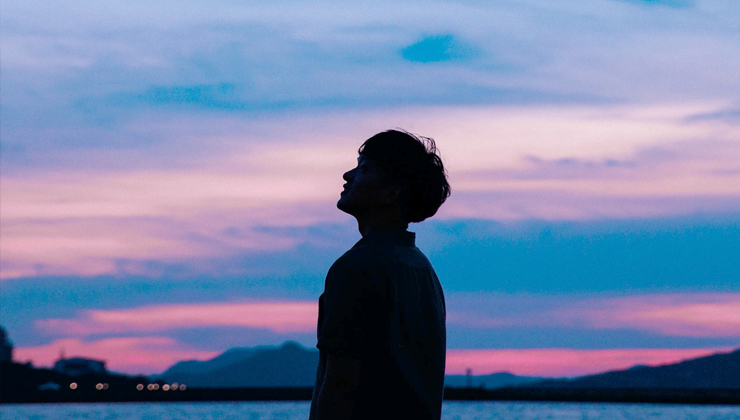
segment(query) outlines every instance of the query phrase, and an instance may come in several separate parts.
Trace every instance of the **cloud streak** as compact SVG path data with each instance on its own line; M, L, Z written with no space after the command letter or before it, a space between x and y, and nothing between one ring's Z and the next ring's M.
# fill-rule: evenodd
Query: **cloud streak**
M602 330L634 329L670 336L699 337L726 337L740 340L740 293L717 294L701 293L685 293L681 294L659 294L618 297L593 297L589 298L567 297L550 297L519 295L487 295L473 296L464 294L448 296L449 304L448 322L453 325L471 328L524 327L563 327Z
M270 330L279 333L315 331L318 315L317 302L285 301L274 302L266 301L255 302L188 304L169 304L118 310L85 310L78 319L48 319L36 321L36 326L48 334L75 337L85 337L97 334L155 332L187 328L228 326L233 327L246 327Z
M595 328L637 328L669 335L707 337L715 337L722 336L740 338L740 295L736 294L694 296L693 295L641 296L606 300L601 308L591 308L578 311L572 310L570 315Z
M705 356L718 352L725 352L732 349L726 348L679 349L629 349L583 350L549 348L547 349L508 349L486 350L449 350L447 356L446 374L463 374L470 368L477 375L501 372L509 372L517 375L551 377L572 377L599 373L612 370L622 370L637 365L655 366L674 363L687 359Z
M448 323L453 328L479 329L483 330L507 327L562 327L599 330L639 330L670 336L740 338L740 293L712 294L641 295L613 298L605 297L587 298L492 294L484 295L452 294L448 296ZM54 318L37 320L34 325L46 334L53 336L87 337L102 334L127 334L139 332L158 332L180 329L207 327L244 327L269 330L279 333L315 331L318 312L316 301L267 301L227 302L155 305L116 310L82 310L75 318L67 319Z

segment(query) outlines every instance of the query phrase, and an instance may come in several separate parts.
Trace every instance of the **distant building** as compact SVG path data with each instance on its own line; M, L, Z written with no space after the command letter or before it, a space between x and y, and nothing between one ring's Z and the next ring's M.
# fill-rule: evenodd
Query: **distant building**
M54 364L54 370L59 373L74 376L79 376L89 374L106 374L105 361L81 358L74 358L66 359L62 357Z
M13 354L13 346L8 337L6 330L0 325L0 362L11 362Z

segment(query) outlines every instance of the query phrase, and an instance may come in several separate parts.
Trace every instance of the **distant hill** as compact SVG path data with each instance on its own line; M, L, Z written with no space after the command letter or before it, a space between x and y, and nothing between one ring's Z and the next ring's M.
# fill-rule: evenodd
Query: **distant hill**
M548 380L534 383L528 386L541 387L596 388L665 388L688 389L693 388L740 389L740 348L730 353L721 353L668 365L654 367L638 366L625 370L610 372L567 380Z
M191 360L189 361L182 361L177 363L164 372L161 376L165 377L173 375L206 373L212 370L228 366L230 364L243 361L249 358L259 351L269 349L270 345L250 348L246 347L239 347L230 349L213 359L206 361Z
M476 388L495 389L505 387L516 387L526 385L544 380L545 378L517 376L507 372L500 372L487 375L471 376L470 381L471 387ZM459 388L468 387L468 377L465 375L447 375L444 382L446 387L454 387Z
M178 382L194 388L229 387L309 387L314 385L319 356L317 350L308 349L295 342L287 342L278 347L270 346L251 348L238 348L232 349L213 359L203 362L191 361L178 363L167 370L159 377L168 382Z
M208 361L189 361L179 362L159 376L167 382L179 382L195 388L248 387L310 387L314 385L319 355L317 350L306 348L295 342L287 342L279 346L265 346L250 348L233 348ZM491 389L511 387L577 388L711 388L740 389L740 349L730 353L722 353L668 365L654 367L638 366L629 369L570 379L550 379L517 376L506 372L470 377L471 387ZM445 379L445 386L459 388L468 387L468 378L464 375L447 375Z

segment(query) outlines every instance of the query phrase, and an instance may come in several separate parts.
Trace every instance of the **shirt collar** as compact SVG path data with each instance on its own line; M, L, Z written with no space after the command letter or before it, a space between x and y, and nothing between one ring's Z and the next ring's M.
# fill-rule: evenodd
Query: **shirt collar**
M353 248L373 243L387 243L396 245L411 246L411 247L415 246L415 233L413 232L398 230L400 231L379 231L368 233L353 246Z

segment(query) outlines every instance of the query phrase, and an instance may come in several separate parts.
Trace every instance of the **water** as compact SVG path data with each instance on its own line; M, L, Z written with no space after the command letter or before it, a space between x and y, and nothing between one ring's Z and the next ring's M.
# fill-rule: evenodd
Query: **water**
M34 404L0 406L1 420L70 420L74 419L111 420L115 419L128 420L213 420L228 419L267 420L304 420L308 418L309 402L204 402L200 403L130 403L108 404ZM446 402L443 407L443 420L634 420L740 420L740 406L707 406L685 405L583 403L516 402Z

